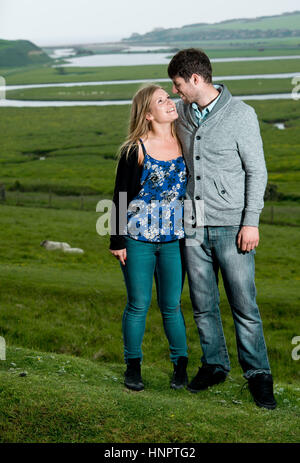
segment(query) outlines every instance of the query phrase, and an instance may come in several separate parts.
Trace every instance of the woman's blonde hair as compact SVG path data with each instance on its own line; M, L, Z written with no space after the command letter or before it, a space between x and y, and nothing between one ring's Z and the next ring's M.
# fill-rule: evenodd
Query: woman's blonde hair
M132 147L139 147L139 139L145 137L151 129L151 121L146 120L146 115L150 110L150 106L153 95L155 91L162 88L161 86L153 84L148 84L148 85L141 87L136 93L133 98L130 117L128 135L124 143L119 147L118 158L126 149L126 156L127 158ZM144 160L144 155L142 151L138 149L138 164L141 165ZM171 129L173 137L176 137L174 124L172 121Z

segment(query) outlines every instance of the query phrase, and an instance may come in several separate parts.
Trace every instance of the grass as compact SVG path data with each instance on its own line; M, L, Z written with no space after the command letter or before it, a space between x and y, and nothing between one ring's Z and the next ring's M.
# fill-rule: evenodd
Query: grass
M41 66L44 63L50 63L54 61L40 48L31 42L27 40L0 40L0 61L3 66L11 67L22 66L37 64Z
M265 223L280 225L296 226L300 227L300 208L298 202L285 200L286 201L266 201L261 215L260 222Z
M212 442L297 442L299 438L296 425L298 405L296 387L276 384L278 406L277 410L271 412L253 407L248 390L241 391L242 380L231 375L225 384L204 392L200 396L193 396L185 390L177 392L169 390L169 369L160 369L150 365L143 367L143 378L147 389L141 393L128 392L122 384L123 368L118 364L102 364L83 359L20 348L10 347L8 351L7 363L0 365L1 384L0 389L1 442L33 442L39 443L52 442L88 442L92 443L147 442L182 442L199 443ZM20 377L19 373L26 369L27 377ZM30 388L30 396L26 391ZM11 367L12 362L17 366Z
M291 359L292 338L297 335L297 307L299 276L299 228L290 228L287 242L285 227L261 225L261 241L256 260L256 278L259 304L262 315L272 370L275 379L278 408L274 413L255 408L247 389L240 391L244 383L237 359L233 323L222 283L221 288L221 304L224 329L232 366L231 376L224 384L196 396L184 391L174 392L169 389L171 366L160 314L154 298L148 318L143 347L144 352L143 375L147 389L141 394L127 392L123 386L123 372L121 320L125 299L125 290L120 270L107 249L108 237L98 237L95 231L96 212L58 210L5 206L1 206L0 254L1 290L0 335L5 337L8 347L7 360L0 363L0 426L1 442L295 442L299 439L298 428L300 378L298 364ZM182 305L186 323L190 355L189 374L193 377L199 364L200 351L198 335L194 322L186 282L182 299ZM58 252L49 252L38 245L44 239L66 241L85 250L84 255L68 255ZM28 372L26 377L18 376L23 371ZM195 406L199 400L202 406Z
M53 194L66 195L92 194L101 197L112 194L116 152L126 133L130 106L117 106L115 107L32 108L2 108L0 118L3 134L0 147L1 182L5 183L7 189L18 188L27 192L37 192L47 194L51 190ZM300 145L299 133L300 119L299 103L295 101L277 101L275 106L273 101L249 102L256 110L259 117L269 175L269 182L277 184L279 191L286 195L298 196L299 171L298 156ZM286 130L279 130L272 124L285 121ZM45 161L39 158L46 157Z
M106 67L64 67L64 74L59 74L58 69L45 65L44 66L16 68L10 69L4 68L0 68L0 75L4 77L7 85L25 84L46 83L80 82L97 81L137 79L167 78L167 65L153 65ZM214 76L237 75L270 74L274 73L291 72L295 72L299 69L300 59L275 60L275 59L270 61L230 62L216 63L212 63Z
M54 351L114 362L121 360L121 341L120 323L125 293L121 273L108 251L108 237L99 237L96 232L96 222L99 216L97 212L19 207L1 205L0 251L1 255L1 329L9 344L47 351ZM290 359L290 351L287 347L292 337L297 334L295 325L297 312L296 296L299 276L298 271L297 251L299 247L299 228L291 228L289 241L281 251L270 254L275 245L271 235L276 232L277 247L285 240L285 227L263 225L261 236L262 243L257 256L257 280L260 302L263 306L266 326L270 340L279 335L287 344L282 354L287 369L297 377L297 364ZM164 339L159 313L156 309L150 316L147 338L145 345L146 358L168 359L166 342L156 343L157 339ZM81 255L70 255L57 252L48 252L39 244L46 239L69 242L70 246L83 248L85 253ZM186 285L183 295L183 304L192 343L198 347L198 337L191 314L191 308ZM226 333L231 332L232 327L230 311L222 288L222 302L224 310ZM287 333L269 330L276 318L281 319L287 309L290 317L281 320L281 327L286 329ZM232 355L235 350L235 342L230 335L229 349ZM269 289L276 279L279 283L269 295ZM275 371L282 370L283 366L274 364ZM283 287L280 281L284 277L285 292L281 294ZM281 348L274 343L276 354ZM233 364L237 366L236 358Z
M282 44L282 36L291 38L299 41L299 34L298 27L300 15L299 11L294 13L270 17L250 18L235 19L211 24L203 23L194 23L178 28L164 29L154 30L145 34L136 37L132 36L126 39L130 43L146 44L155 43L167 43L174 46L174 42L181 41L181 42L200 41L205 42L208 40L221 43L226 39L231 41L231 45L236 46L235 42L239 40L244 45L251 43L258 39L264 45L266 37Z
M195 47L202 48L208 52L216 50L221 53L221 57L240 56L260 56L260 54L268 56L278 56L288 54L297 55L299 51L299 37L283 37L263 38L259 37L258 38L215 40L207 40L203 41L197 40L193 40L177 41L172 43L172 47L182 48ZM151 45L160 45L162 44L153 42ZM218 57L217 55L212 57ZM233 55L230 54L232 51Z
M204 48L210 58L216 58L239 57L252 57L275 56L292 55L299 55L299 49L297 45L292 48L267 48L257 46L252 48L238 48L230 50L226 49L219 48L215 45L211 44L209 48L206 44ZM192 44L192 46L196 46L200 47L204 44ZM185 44L182 48L186 48ZM215 47L216 48L210 48Z
M300 12L298 11L290 14L271 16L267 16L256 18L246 18L229 20L216 23L198 26L196 24L188 27L189 30L193 31L193 29L208 30L212 29L217 31L219 29L226 30L265 30L267 31L281 29L297 30L299 26L300 16Z
M47 193L31 192L7 191L6 196L5 204L9 206L41 207L51 209L79 210L90 211L95 211L98 202L106 197L99 195L60 195L52 193L51 191ZM300 215L299 198L292 200L266 201L261 217L261 222L279 225L300 226Z
M6 92L6 99L29 100L42 100L47 101L69 100L73 101L92 100L123 100L131 99L136 91L140 88L141 84L123 84L117 85L103 85L72 87L67 87L63 88L59 87L41 88L32 89L12 90ZM273 93L286 93L291 92L294 86L290 77L289 79L258 79L234 81L223 81L227 86L233 95L247 95ZM172 95L172 83L161 82L160 84L168 93ZM222 79L217 82L222 83Z
M127 118L129 111L128 107L113 109L108 107L99 109L95 108L76 108L66 111L53 108L46 108L39 110L33 109L25 112L17 110L11 111L1 111L1 119L7 131L6 136L3 140L1 162L3 168L1 178L7 186L12 185L18 179L28 191L52 191L62 194L99 193L108 195L112 189L112 178L115 166L115 155L121 138L125 136ZM45 161L38 160L42 156L47 156ZM18 136L13 136L17 128Z

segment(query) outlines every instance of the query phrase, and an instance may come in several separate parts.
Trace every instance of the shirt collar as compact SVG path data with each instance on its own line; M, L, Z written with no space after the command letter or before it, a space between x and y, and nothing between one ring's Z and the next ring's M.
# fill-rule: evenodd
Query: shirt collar
M209 112L211 112L213 108L217 102L220 96L221 92L221 86L216 84L216 85L213 86L219 91L219 94L215 100L214 100L207 106L206 106L202 111L197 104L196 102L192 103L192 106L195 112L198 122L200 122L206 117Z

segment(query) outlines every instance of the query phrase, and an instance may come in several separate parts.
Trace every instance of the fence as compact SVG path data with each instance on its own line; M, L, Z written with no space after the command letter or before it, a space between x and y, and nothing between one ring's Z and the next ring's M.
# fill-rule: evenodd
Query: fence
M50 190L46 193L40 192L32 192L10 191L3 191L0 185L0 205L31 207L38 207L58 209L69 209L91 211L95 211L97 203L101 199L105 199L100 195L58 195Z
M3 205L26 207L37 207L59 209L67 209L87 211L96 211L96 206L99 200L104 199L111 198L111 195L104 196L100 195L58 195L50 190L46 193L40 192L5 191L4 187L0 185L0 206ZM273 205L267 201L261 215L260 222L273 225L300 226L300 203L295 201L295 203L280 201Z

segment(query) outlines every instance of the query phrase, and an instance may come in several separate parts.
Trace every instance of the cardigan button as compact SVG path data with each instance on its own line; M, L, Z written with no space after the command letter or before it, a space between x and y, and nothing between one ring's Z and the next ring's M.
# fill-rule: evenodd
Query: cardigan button
M201 136L197 135L196 138L198 140L202 139L201 138Z

